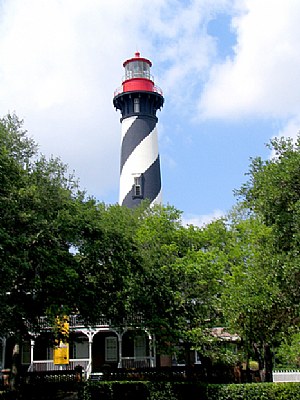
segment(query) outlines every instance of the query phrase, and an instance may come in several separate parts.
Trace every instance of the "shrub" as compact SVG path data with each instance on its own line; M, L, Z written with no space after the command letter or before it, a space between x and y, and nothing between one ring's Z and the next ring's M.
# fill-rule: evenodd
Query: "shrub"
M259 383L255 384L251 384L235 385L234 384L228 385L207 385L205 400L276 400L298 400L300 397L300 384L296 383Z
M211 384L207 385L194 382L167 382L129 381L126 382L114 381L108 382L85 382L82 400L174 400L275 400L299 400L300 396L300 383L262 383L219 385Z

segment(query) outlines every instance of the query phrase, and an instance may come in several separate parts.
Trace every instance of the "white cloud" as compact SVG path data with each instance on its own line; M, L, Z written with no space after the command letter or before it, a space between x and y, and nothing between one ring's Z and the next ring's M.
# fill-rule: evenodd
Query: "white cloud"
M210 77L202 96L199 106L202 117L208 117L235 118L243 116L253 116L283 118L292 117L299 114L300 93L298 89L300 84L300 55L299 49L300 26L298 19L300 11L300 2L293 0L245 0L239 4L244 6L244 12L234 18L233 25L237 35L237 44L235 48L235 56L221 64L212 66Z
M161 68L159 78L163 83L163 89L172 105L177 108L189 112L191 108L187 105L193 104L195 91L196 89L206 76L207 70L216 51L216 44L213 38L206 34L206 26L208 21L217 13L225 10L229 12L232 7L232 1L228 0L216 0L212 2L208 0L194 0L188 5L182 2L176 2L176 7L173 2L169 2L167 9L161 8L158 15L150 25L151 33L154 40L158 40L160 47L158 54L158 59L166 69Z
M122 63L125 58L132 55L135 49L134 39L137 35L137 23L142 8L131 1L124 2L118 1L107 2L70 0L29 0L12 0L2 4L2 17L0 27L0 85L1 89L0 110L2 115L10 111L14 111L25 120L25 126L40 145L42 152L61 156L75 171L90 194L96 194L100 198L109 191L115 191L118 184L119 145L120 137L119 115L114 111L112 103L113 91L122 81Z
M192 225L202 227L217 219L221 218L225 216L224 212L220 210L214 210L211 214L201 215L192 215L190 214L184 215L182 221L184 226L185 225Z
M230 0L215 0L213 6L209 0L195 0L190 2L154 0L150 3L133 0L84 0L5 0L0 3L1 10L0 25L0 115L14 111L25 120L25 126L38 142L42 152L59 156L74 169L87 191L101 199L111 193L116 202L119 180L119 151L120 135L119 114L114 111L112 101L114 89L121 84L123 61L139 49L143 56L151 57L161 84L168 97L168 102L179 107L188 97L193 84L209 64L209 59L215 50L213 40L206 35L203 28L212 13L225 8Z
M299 134L300 130L300 114L296 117L288 121L288 122L279 132L277 136L280 137L288 137L293 139L294 140L296 139Z

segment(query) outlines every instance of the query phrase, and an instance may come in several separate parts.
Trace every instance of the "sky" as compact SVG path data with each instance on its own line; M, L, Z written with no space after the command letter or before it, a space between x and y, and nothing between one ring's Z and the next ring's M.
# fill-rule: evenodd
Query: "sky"
M164 204L170 204L182 211L186 223L202 224L227 213L237 201L233 194L246 180L251 157L270 158L270 152L265 145L274 136L296 137L300 123L300 23L300 0L154 0L150 1L128 0L0 0L0 116L15 112L22 119L29 135L35 139L42 154L59 156L79 178L81 187L98 200L110 204L118 203L121 128L119 111L115 110L112 103L114 90L121 85L124 72L122 63L137 51L153 62L152 71L156 83L163 91L165 102L163 109L158 112L158 126Z

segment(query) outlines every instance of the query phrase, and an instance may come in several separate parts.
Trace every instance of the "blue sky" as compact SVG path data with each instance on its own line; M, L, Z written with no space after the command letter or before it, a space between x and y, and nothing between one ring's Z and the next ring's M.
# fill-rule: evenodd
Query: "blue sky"
M112 106L113 91L121 84L124 60L133 56L136 50L153 62L152 72L156 83L164 92L165 104L158 116L159 143L162 169L164 203L172 204L184 212L185 221L199 224L228 212L235 203L233 191L245 181L250 157L271 157L265 145L275 135L296 136L300 126L300 53L299 49L300 25L298 21L300 2L293 0L154 0L147 2L135 0L1 0L0 6L0 115L13 112L25 120L25 127L39 144L42 153L61 157L75 173L89 194L106 203L118 202L120 140L121 130L119 113Z

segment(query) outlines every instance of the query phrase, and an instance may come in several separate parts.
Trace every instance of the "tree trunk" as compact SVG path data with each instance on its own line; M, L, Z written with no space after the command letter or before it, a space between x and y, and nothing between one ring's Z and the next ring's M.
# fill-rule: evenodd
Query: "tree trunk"
M249 360L250 362L250 355L249 350L247 350L246 363L246 381L247 383L251 383L252 380L251 379L250 364Z
M264 363L265 377L265 381L268 382L272 382L273 380L273 373L272 375L273 369L273 355L269 344L265 343L264 346Z
M265 369L264 360L264 356L263 352L258 343L254 343L253 346L255 354L255 356L258 362L260 379L261 382L265 382Z
M20 358L20 351L19 344L15 344L13 349L12 358L12 364L11 373L10 386L11 390L16 390L19 383L19 378Z

